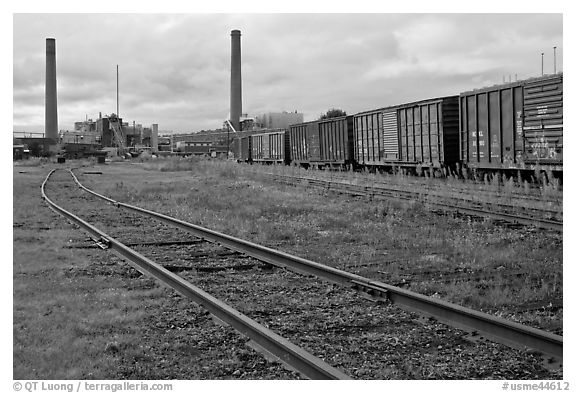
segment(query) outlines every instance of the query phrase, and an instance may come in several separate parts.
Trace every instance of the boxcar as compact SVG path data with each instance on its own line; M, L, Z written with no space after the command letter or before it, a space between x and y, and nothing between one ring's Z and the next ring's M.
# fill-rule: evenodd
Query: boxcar
M320 152L319 150L320 158L317 164L332 166L343 167L351 165L353 161L353 146L352 142L353 134L353 116L343 116L318 121L318 125Z
M239 138L238 149L238 162L246 162L250 163L252 162L251 151L252 146L251 141L252 141L251 136L247 136Z
M358 166L394 167L419 167L436 169L455 166L458 159L458 96L450 96L414 102L360 113L354 115L353 147Z
M290 154L292 163L298 165L306 167L310 166L312 162L320 160L320 148L318 128L318 121L312 121L303 123L290 125L288 133L290 142Z
M256 162L271 164L274 163L289 163L290 159L289 148L289 143L286 130L282 129L264 133L251 135L251 161Z
M289 131L289 135L291 143L291 154L292 162L298 165L319 167L319 168L327 166L336 167L344 167L352 164L353 160L352 140L353 132L353 116L343 116L338 117L291 125Z
M545 169L562 170L563 146L563 76L560 74L529 79L466 92L460 94L460 160L472 169L533 169L538 165Z

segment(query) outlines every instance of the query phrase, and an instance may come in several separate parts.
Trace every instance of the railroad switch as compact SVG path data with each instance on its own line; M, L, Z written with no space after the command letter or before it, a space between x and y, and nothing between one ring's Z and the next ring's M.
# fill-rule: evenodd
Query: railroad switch
M388 291L384 288L377 286L354 280L351 280L352 285L351 288L359 292L363 296L372 301L379 302L383 302L388 301Z

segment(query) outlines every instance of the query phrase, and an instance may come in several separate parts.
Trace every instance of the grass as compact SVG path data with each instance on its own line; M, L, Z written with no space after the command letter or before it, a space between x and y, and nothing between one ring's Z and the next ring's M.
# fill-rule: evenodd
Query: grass
M290 376L276 364L261 366L263 358L244 345L246 340L233 333L231 328L214 324L205 310L147 279L126 264L100 250L69 248L63 246L85 242L87 235L48 209L40 197L40 184L54 165L42 165L28 168L23 174L16 166L13 172L13 251L13 379L200 379L253 378L250 373L232 376L236 369L253 370L257 378L263 367L276 369L266 374L285 378ZM119 193L128 187L118 186ZM249 367L256 363L260 369Z
M86 184L116 199L152 209L238 237L284 250L293 254L377 279L397 282L413 274L427 271L436 276L449 273L466 271L484 275L496 284L474 289L475 284L432 282L427 286L418 275L410 281L411 288L429 295L437 294L448 300L483 309L514 308L517 304L562 299L562 236L494 226L491 222L458 220L449 215L438 216L416 201L404 204L392 201L372 201L368 199L337 196L314 189L274 184L262 170L291 174L305 173L300 168L275 166L269 167L251 166L216 160L162 159L143 163L140 168L109 168L114 174L103 179L117 179ZM345 173L357 182L376 182L379 175L362 173ZM525 279L531 283L538 277L555 284L527 285ZM499 276L508 277L514 273L520 274L509 282L499 281ZM329 171L322 176L334 176Z
M438 196L443 197L457 196L486 204L507 204L511 203L516 206L556 209L560 215L562 211L562 187L560 180L552 178L552 172L543 177L539 168L535 168L531 183L522 179L520 175L514 177L495 174L486 175L481 178L462 179L451 174L444 178L436 178L429 176L415 177L406 175L400 171L396 171L392 174L370 172L366 170L358 172L346 171L337 172L333 171L315 171L292 167L276 166L271 168L266 167L253 168L260 172L271 171L279 175L302 176L326 180L345 181L353 184L375 186L392 186L402 189L414 190L415 186L425 191L426 197Z
M50 162L50 159L42 157L32 157L23 160L15 161L14 165L16 166L25 167L35 167L40 166L46 164Z
M562 318L562 313L545 307L526 313L518 311L518 306L563 301L562 235L496 227L489 222L468 221L434 214L417 202L407 204L341 196L309 188L278 185L260 172L265 169L287 173L305 173L298 168L246 166L219 160L171 159L158 157L133 165L126 162L97 166L102 176L80 175L80 180L87 186L112 198L145 207L226 233L283 250L302 257L390 283L406 280L407 288L537 326ZM39 185L52 167L48 164L14 169L13 338L13 375L15 379L89 379L130 378L134 379L187 378L204 375L225 379L247 355L241 343L222 355L219 340L231 341L229 330L214 326L200 309L171 295L148 280L136 277L134 270L95 251L63 248L64 244L85 240L86 235L59 218L41 203ZM346 173L353 181L370 183L378 181L378 175L362 173ZM67 162L68 165L92 167L90 162ZM182 363L180 353L186 353L190 361ZM469 275L480 279L467 281L460 279ZM337 176L327 171L323 176Z

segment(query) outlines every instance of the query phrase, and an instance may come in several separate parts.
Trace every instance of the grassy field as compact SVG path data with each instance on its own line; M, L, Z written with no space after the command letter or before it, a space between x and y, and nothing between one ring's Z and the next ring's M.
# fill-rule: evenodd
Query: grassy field
M205 310L143 276L113 255L98 249L73 248L73 244L89 241L87 235L50 210L40 197L40 185L53 165L14 166L13 176L13 379L227 379L232 378L257 379L264 375L291 379L295 376L276 363L267 363L261 355L245 346L245 340L228 327L216 324ZM249 370L253 373L240 373L239 369Z
M284 250L299 256L391 283L405 283L408 288L480 309L493 311L504 315L513 314L518 305L543 306L551 303L556 306L562 302L562 235L531 229L514 230L494 225L490 222L466 220L433 213L417 202L374 201L337 195L303 187L292 187L273 183L255 166L238 165L229 162L176 159L144 161L137 165L108 167L102 177L84 176L87 185L115 199L155 210L235 236Z
M563 300L562 260L562 235L525 229L513 230L481 221L464 220L431 212L417 202L372 201L305 188L275 184L253 167L227 162L186 159L156 159L92 166L92 162L67 162L103 174L80 175L80 180L87 186L112 198L154 210L219 231L349 271L554 331L562 331L562 310L552 308ZM13 172L13 253L14 378L63 379L163 378L194 379L203 375L212 378L229 378L235 371L235 362L255 355L238 349L243 343L222 327L215 326L202 310L180 300L122 263L97 250L68 248L64 245L86 240L86 235L49 210L41 201L39 187L52 165L40 162L27 166L15 166ZM209 344L219 336L238 341L236 348L228 352ZM195 361L184 364L168 354L185 351ZM183 315L192 322L182 328L174 315ZM157 368L158 358L165 358L162 368ZM221 362L222 353L232 361ZM144 311L141 304L145 299L148 305Z

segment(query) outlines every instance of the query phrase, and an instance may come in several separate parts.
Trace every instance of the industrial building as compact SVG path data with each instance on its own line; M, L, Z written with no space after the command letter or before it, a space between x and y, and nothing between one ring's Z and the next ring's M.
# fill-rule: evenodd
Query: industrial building
M254 117L254 126L263 129L273 129L288 128L290 125L302 123L304 122L303 114L296 111L294 112L270 112L259 115Z
M124 122L115 114L103 117L101 113L96 121L87 118L83 121L75 122L73 131L58 131L57 75L56 70L56 43L54 38L46 38L45 107L45 133L32 134L14 133L13 137L14 151L14 159L21 159L29 156L47 156L57 154L73 157L78 157L107 154L105 150L119 154L134 153L145 150L154 152L158 150L158 124L153 124L149 127L144 127L140 124L132 123L132 125Z
M287 128L291 125L304 122L303 114L296 111L292 112L269 112L252 117L242 113L242 88L241 65L241 30L231 30L231 54L230 89L230 116L229 120L224 122L223 128L234 132L245 131L254 131L266 129L274 129Z
M54 38L46 38L46 45L45 134L24 138L14 138L15 157L25 157L24 150L31 155L40 155L45 156L59 154L75 157L95 154L104 150L122 155L126 153L138 153L142 151L186 153L216 155L226 154L236 146L239 137L266 129L288 128L290 125L303 122L303 114L296 112L268 112L252 117L242 114L241 41L241 31L231 30L230 117L220 132L158 137L158 124L144 126L135 122L130 123L116 114L104 115L100 112L97 120L89 119L87 114L85 120L76 122L72 131L58 131L57 75L56 70L56 42Z

